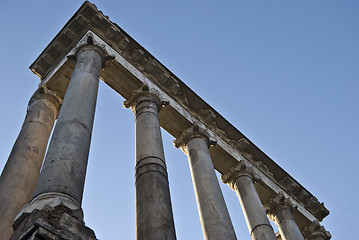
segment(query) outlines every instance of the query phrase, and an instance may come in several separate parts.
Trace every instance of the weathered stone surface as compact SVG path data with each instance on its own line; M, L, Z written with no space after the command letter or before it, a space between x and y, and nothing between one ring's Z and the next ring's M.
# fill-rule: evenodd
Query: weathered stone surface
M176 147L181 147L188 156L197 203L199 213L203 231L204 239L213 240L232 240L237 239L235 234L229 214L220 188L208 149L211 144L215 144L215 141L210 139L210 137L206 130L199 127L195 122L194 125L186 131L184 131L178 139L174 143Z
M15 231L10 240L60 240L96 240L96 237L93 231L89 228L85 226L82 220L82 215L81 210L72 210L63 205L59 205L54 207L47 206L41 210L35 210L31 213L23 214L14 224Z
M241 204L245 217L249 231L253 240L277 240L273 230L267 217L263 206L256 190L254 186L254 182L255 178L250 168L249 168L242 162L240 162L237 167L232 169L221 177L223 182L228 184L233 190L235 190L240 200Z
M292 212L293 207L292 206L288 199L287 200L281 192L275 198L270 200L269 204L265 206L266 208L266 212L279 228L280 234L283 240L305 240L300 230L293 217Z
M91 39L88 39L89 44L82 47L77 51L75 70L70 81L54 131L35 192L34 196L49 192L58 192L67 194L74 198L81 204L86 171L92 131L97 95L100 71L104 64L105 54L102 49L91 44Z
M143 85L139 91L135 91L131 99L124 103L125 107L131 107L135 114L136 140L136 211L136 234L138 240L152 240L165 239L172 240L176 239L172 208L169 189L166 164L164 154L158 114L159 110L165 103L161 98L149 89L147 85Z
M320 224L318 221L313 221L309 226L304 229L303 234L305 238L305 240L328 240L332 237L329 231L325 231L327 230L322 226Z
M23 207L31 198L38 178L45 153L49 137L55 120L59 111L61 99L56 98L55 94L43 88L39 88L32 97L29 103L27 113L21 130L8 159L0 178L0 240L8 240L13 230L11 226L16 216Z

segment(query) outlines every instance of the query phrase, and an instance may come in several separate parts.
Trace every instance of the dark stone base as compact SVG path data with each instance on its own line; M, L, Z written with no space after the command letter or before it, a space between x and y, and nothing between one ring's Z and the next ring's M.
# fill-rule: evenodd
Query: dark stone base
M10 239L11 240L76 240L96 240L95 233L90 228L86 227L82 219L82 209L72 210L62 204L55 207L46 206L41 210L35 210L31 213L24 213L20 218L16 220L13 226L14 228L14 233Z

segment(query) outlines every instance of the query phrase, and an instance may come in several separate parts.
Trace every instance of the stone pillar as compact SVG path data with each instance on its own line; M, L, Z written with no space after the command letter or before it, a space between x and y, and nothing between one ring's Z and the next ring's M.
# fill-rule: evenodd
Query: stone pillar
M312 222L312 224L304 229L303 233L305 240L327 240L331 239L331 235L329 231L326 231L324 227L320 225L320 223L316 220Z
M248 168L244 162L240 161L238 165L234 168L230 169L228 173L221 176L223 182L228 184L233 190L235 190L240 200L243 211L245 215L246 220L249 231L253 240L276 240L276 238L272 227L271 226L257 192L254 185L254 180L255 178L252 170Z
M22 128L10 154L7 162L2 172L0 179L0 240L9 239L13 232L12 225L15 218L18 213L31 198L34 191L47 146L48 140L52 130L54 122L57 117L60 106L62 100L53 92L44 88L39 88L32 97L29 102L26 116Z
M174 141L174 145L181 148L188 156L197 203L199 213L203 231L204 239L213 240L229 240L236 239L236 237L228 211L217 179L213 165L208 148L211 144L215 144L214 140L210 140L209 134L203 129L200 128L196 122L191 128L183 132L179 138Z
M85 177L91 138L98 88L100 70L105 66L107 54L103 48L93 44L93 38L89 36L86 44L78 48L75 55L76 65L70 81L54 131L39 179L32 202L40 205L44 203L48 204L51 199L64 199L63 202L72 202L74 206L80 207L82 200Z
M292 212L292 206L288 199L284 197L283 193L281 193L275 198L270 200L268 205L267 203L266 208L267 213L271 219L275 222L278 227L280 233L283 240L305 240L300 230L293 217Z
M136 196L136 231L138 240L149 240L166 239L171 240L176 239L170 196L168 179L160 128L159 115L159 111L164 103L160 98L158 93L149 90L148 85L143 85L142 89L134 92L132 98L124 102L125 107L131 107L135 114L136 140L136 172L135 176Z

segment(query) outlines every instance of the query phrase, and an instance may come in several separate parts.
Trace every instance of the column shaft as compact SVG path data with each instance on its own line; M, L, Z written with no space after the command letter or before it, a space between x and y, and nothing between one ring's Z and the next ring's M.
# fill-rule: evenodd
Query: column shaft
M255 177L252 169L246 165L246 164L242 159L235 168L231 169L225 174L221 176L222 182L226 183L234 190L235 190L240 200L243 212L244 213L249 231L253 240L276 240L276 237L268 219L266 213L256 190L254 185L254 181Z
M99 48L92 45L86 45L78 50L75 69L71 78L53 134L35 192L35 196L46 193L54 192L63 193L72 197L81 205L89 151L92 130L96 103L100 72L103 62L103 57Z
M275 217L275 222L276 222L283 240L304 240L304 238L299 229L292 215L291 211L287 208L282 208L280 209L279 209L274 213Z
M136 213L137 240L149 240L166 239L171 240L176 239L171 203L167 173L162 142L158 113L159 109L159 103L151 96L145 95L138 98L135 105L135 112L136 118L135 122L136 130Z
M213 164L208 149L208 143L204 138L196 137L188 141L187 146L187 150L196 198L203 231L204 239L213 240L227 240L236 239L236 237L228 211L214 170Z
M54 122L57 116L60 105L59 101L51 94L37 91L31 99L29 103L28 110L21 130L11 152L0 178L0 240L9 239L13 231L12 226L15 217L24 206L30 200L35 188L45 153L49 137L51 133Z

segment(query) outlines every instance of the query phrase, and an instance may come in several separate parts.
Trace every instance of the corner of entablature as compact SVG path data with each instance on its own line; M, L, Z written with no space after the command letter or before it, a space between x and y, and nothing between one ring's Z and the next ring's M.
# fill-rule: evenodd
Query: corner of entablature
M226 184L227 184L232 188L230 189L236 190L237 188L235 181L238 178L243 176L247 176L251 178L254 182L256 182L260 180L256 171L243 160L240 160L236 167L229 169L229 171L221 176L221 181Z
M131 95L128 99L123 102L124 107L127 108L131 108L131 109L135 114L135 106L137 102L140 97L148 96L154 99L156 102L159 110L163 107L169 105L169 101L165 100L159 91L153 88L150 88L147 83L143 83L141 87L138 89L133 91Z
M195 121L196 122L193 122L192 126L187 129L183 131L177 139L173 141L173 143L176 148L181 148L187 155L187 151L186 146L189 141L194 138L197 137L204 138L207 143L208 147L216 145L217 142L215 138L211 137L207 130L199 125L199 123Z
M109 54L104 44L101 44L95 40L93 33L89 32L88 32L79 43L77 47L72 52L72 54L67 55L67 58L72 61L75 62L79 54L82 51L86 48L90 48L95 51L99 53L102 59L102 69L106 67L107 62L111 61L116 58L115 57L115 56Z

